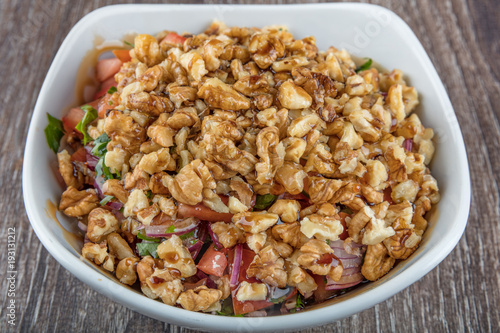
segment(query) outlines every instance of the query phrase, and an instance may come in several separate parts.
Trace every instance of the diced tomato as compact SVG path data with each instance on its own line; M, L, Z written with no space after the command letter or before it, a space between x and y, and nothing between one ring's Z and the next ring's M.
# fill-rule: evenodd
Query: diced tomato
M102 82L108 79L116 74L119 70L122 64L122 60L121 62L120 59L116 58L111 58L109 59L103 59L99 60L96 66L96 77L98 81Z
M116 58L120 60L123 63L131 61L130 51L128 50L114 50L112 51Z
M344 212L340 212L339 215L341 219L341 223L344 229L344 230L339 236L339 237L341 240L345 240L349 235L348 234L347 228L346 221L345 222L346 217L350 217L350 215Z
M71 160L74 161L86 162L86 157L87 153L85 147L80 147L79 149L74 152L71 156Z
M321 302L329 298L332 293L332 292L325 289L326 287L326 283L325 276L313 274L310 275L314 278L314 279L318 287L317 288L314 292L315 301L317 302Z
M118 107L118 102L117 98L112 97L117 95L108 94L106 93L103 97L99 99L99 102L96 108L98 112L98 117L101 118L105 118L106 114L108 110L116 108L117 105Z
M69 110L69 111L62 119L63 125L66 132L69 133L75 130L76 125L80 122L83 117L85 113L80 107L76 107L78 108L73 108Z
M210 246L205 253L196 267L208 275L213 275L221 277L223 276L228 263L225 254L214 249L214 247Z
M238 286L234 286L231 288L231 292L234 312L237 316L238 315L244 314L262 309L273 305L274 303L266 300L258 301L246 301L242 302L238 301L236 297ZM238 277L238 284L244 281L251 283L260 282L256 279L247 277L246 272L250 264L254 258L255 254L252 250L242 249L242 260ZM232 262L233 255L234 257L232 250L229 255ZM233 268L231 264L231 269Z
M205 221L216 222L223 221L230 224L233 214L227 213L222 213L216 212L207 207L202 203L193 206L181 203L178 203L178 213L183 217L196 217L200 219Z
M171 44L183 44L186 39L186 37L181 36L174 32L171 32L167 34L167 36L160 42L165 42Z
M99 98L107 94L108 90L113 86L117 87L117 85L113 75L112 77L101 83L100 89L94 96L94 100Z
M390 202L389 203L390 205L394 204L391 194L392 194L392 189L391 187L387 187L383 192L384 196L384 201Z

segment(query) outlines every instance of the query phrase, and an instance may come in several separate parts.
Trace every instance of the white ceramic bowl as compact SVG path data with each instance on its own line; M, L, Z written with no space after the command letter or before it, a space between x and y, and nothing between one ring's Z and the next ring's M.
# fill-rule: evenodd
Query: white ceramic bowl
M462 135L451 104L444 87L422 46L409 27L393 12L373 4L330 4L278 6L253 6L127 5L110 6L93 11L78 22L65 39L52 63L42 87L34 111L28 134L23 167L23 189L26 208L32 227L45 247L63 266L88 285L115 301L143 314L174 324L206 330L249 331L269 331L299 329L328 323L361 311L381 302L415 282L440 263L457 244L466 225L470 202L470 187L468 165ZM438 179L442 197L430 220L430 226L419 249L408 259L379 281L367 284L346 295L333 299L311 309L284 317L246 318L224 317L192 312L169 306L150 299L123 285L80 258L81 242L62 229L76 231L74 221L58 213L59 225L48 214L47 199L57 204L62 190L49 166L57 159L47 146L43 131L46 124L46 112L60 118L66 109L76 103L75 82L78 69L85 54L94 47L96 35L108 40L121 40L126 33L135 32L154 34L164 29L197 33L203 31L214 18L223 21L230 26L262 26L272 24L286 24L296 37L316 36L319 50L325 50L331 45L343 48L360 57L371 57L387 69L397 68L403 70L410 82L420 93L421 103L417 111L424 125L435 128L437 149L431 167L433 175Z

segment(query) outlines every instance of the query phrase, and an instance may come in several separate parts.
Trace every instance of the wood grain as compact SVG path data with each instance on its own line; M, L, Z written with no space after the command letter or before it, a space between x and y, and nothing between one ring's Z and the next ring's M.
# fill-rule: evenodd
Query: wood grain
M468 226L458 246L439 266L419 281L390 299L368 310L326 326L308 329L304 332L500 332L500 271L499 256L500 210L498 185L500 176L500 106L500 38L500 1L468 0L421 1L375 0L370 2L384 6L394 11L409 24L423 44L445 85L455 109L464 137L469 158L473 194ZM138 331L195 332L154 320L119 305L99 294L80 282L57 263L41 245L29 224L22 201L21 176L24 146L29 123L39 90L52 59L70 28L83 16L94 9L117 1L59 1L58 6L43 0L23 1L0 1L0 110L2 118L0 125L0 207L3 223L0 233L1 290L0 331L44 332L49 331L73 332L78 331L131 332ZM7 327L7 231L9 227L16 227L16 263L17 267L16 310L16 327ZM296 3L277 0L257 3ZM203 1L184 1L188 3L203 3Z

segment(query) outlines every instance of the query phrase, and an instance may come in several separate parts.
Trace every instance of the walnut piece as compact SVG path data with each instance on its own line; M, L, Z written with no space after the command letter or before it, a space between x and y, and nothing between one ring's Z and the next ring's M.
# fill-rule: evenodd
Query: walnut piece
M278 222L279 218L277 214L268 213L264 211L256 211L254 212L246 212L235 214L232 219L236 226L246 232L254 233L259 233L266 230L274 225Z
M177 235L173 235L168 239L164 241L158 246L157 251L158 255L164 262L164 266L177 269L180 273L183 278L188 277L196 274L197 270L196 266L189 251L183 244L181 239Z
M119 226L118 220L116 218L111 212L102 208L94 208L88 216L88 226L86 234L87 236L92 242L97 243L103 240L104 237L112 232L117 231Z
M100 201L95 190L94 189L90 189L79 191L75 188L71 186L67 186L69 187L63 192L59 206L59 210L63 211L64 214L72 217L83 216L88 214L95 208L99 207L99 203Z
M211 224L210 228L211 228L213 233L217 236L219 242L226 248L230 248L239 243L245 242L244 235L243 231L232 223L216 222Z
M334 256L334 252L332 248L325 243L327 242L316 239L311 239L299 249L301 254L297 256L297 263L315 274L322 275L327 275L335 281L339 280L343 271L343 267L341 262L338 258Z
M215 311L220 310L220 303L218 303L222 295L222 291L215 289L211 289L203 285L197 287L194 289L190 289L181 293L177 299L176 303L181 305L185 309L192 311ZM217 302L218 308L214 307Z
M381 243L374 245L369 245L366 253L364 259L363 265L361 271L362 275L367 279L371 281L375 281L386 274L393 266L395 262L395 259L390 257L388 254L387 248Z
M279 255L276 249L271 246L267 246L256 255L247 270L247 276L251 277L255 277L261 281L266 283L271 286L282 288L286 287L287 279L287 275L284 269L284 260Z

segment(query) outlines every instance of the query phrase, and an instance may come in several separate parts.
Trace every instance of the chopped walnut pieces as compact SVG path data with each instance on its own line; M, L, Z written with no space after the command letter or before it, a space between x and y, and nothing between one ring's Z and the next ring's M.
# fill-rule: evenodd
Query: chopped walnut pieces
M211 289L207 287L202 285L197 287L194 289L190 289L181 293L177 299L176 303L181 305L185 309L192 311L204 311L208 312L213 311L220 311L220 303L218 303L222 295L222 291L215 289ZM218 307L214 306L217 303Z
M302 295L305 295L317 289L317 285L313 277L309 274L303 269L298 266L293 265L288 275L288 284L291 286L295 286Z
M386 274L393 266L395 262L395 259L390 257L388 254L387 248L381 243L376 244L368 246L367 251L365 255L363 265L361 271L362 275L367 279L371 281L375 281Z
M158 255L163 261L165 267L173 268L177 269L180 273L183 278L188 277L196 274L197 269L195 264L188 249L183 245L181 240L178 236L174 235L168 239L164 241L158 246L157 251Z
M170 192L175 199L183 203L191 205L195 205L203 200L202 188L215 189L215 181L207 167L199 160L194 160L180 170L178 174L173 178L169 177L166 180L167 186Z
M71 160L71 157L67 151L63 150L57 154L57 157L59 165L59 170L67 187L71 186L77 189L81 188L83 184L84 180L83 174L75 169Z
M289 109L304 109L310 107L312 103L312 97L301 87L296 85L292 80L288 80L281 84L278 90L278 98L282 106Z
M102 187L102 191L104 195L109 195L113 196L119 200L120 202L125 204L127 202L129 194L127 190L125 190L118 179L110 179L105 181Z
M272 229L272 233L275 238L279 239L295 248L299 248L307 242L310 239L300 231L301 226L299 222L294 222L292 223L287 223L275 225Z
M220 108L226 110L241 110L250 108L250 103L249 99L239 93L228 85L217 78L210 78L204 82L198 91L198 97L203 98L210 108Z
M153 36L145 34L140 34L135 37L134 42L134 51L135 57L148 66L153 66L161 62L163 59L159 45L157 41Z
M236 226L246 232L254 233L259 233L266 230L274 225L278 222L279 218L277 214L268 213L264 211L257 211L255 212L246 212L235 214L232 219Z
M245 182L242 178L238 177L233 177L230 181L230 188L238 194L238 198L244 205L248 207L252 206L252 202L254 194L253 191L252 186Z
M146 279L146 284L151 292L155 297L159 297L165 304L170 305L175 305L177 299L181 293L185 289L180 279L174 278L170 272L168 268L164 269L155 268L154 272L150 278Z
M216 222L211 224L210 228L211 228L213 233L217 236L219 242L226 248L230 248L239 243L244 242L244 234L242 230L238 228L232 223Z
M236 299L241 302L250 301L262 301L266 299L268 291L266 284L262 283L249 283L246 281L242 281L238 288L236 295Z
M273 126L274 127L267 127L261 130L257 136L256 142L257 146L257 153L260 158L260 162L255 165L255 167L257 174L257 180L260 184L271 183L278 169L283 165L285 152L283 145L279 140L279 132L277 128Z
M104 237L110 233L118 230L119 223L115 216L109 211L102 208L94 208L90 213L88 217L88 226L86 234L89 239L94 243L98 243L103 240Z
M325 243L327 242L316 239L311 239L299 249L301 254L297 257L297 263L317 275L327 275L335 281L339 280L343 271L343 267L341 262L338 258L334 256L334 252L332 248Z
M206 134L204 137L204 141L206 145L206 150L207 158L226 166L228 169L239 172L242 175L246 175L250 172L253 171L258 160L255 156L247 152L236 147L233 141L216 135Z
M340 234L342 233L344 229L339 219L333 218L335 217L324 216L317 214L312 214L305 217L300 222L301 226L300 230L305 236L310 238L315 237L321 240L329 240L333 241L338 239Z
M88 225L82 254L116 276L123 283L133 285L139 279L142 292L152 299L161 299L164 303L194 311L216 312L231 294L240 302L251 301L240 312L252 311L252 301L281 301L286 290L296 288L308 304L319 301L320 293L314 293L321 279L356 283L362 274L367 280L377 280L389 271L397 260L408 258L422 242L427 225L426 214L440 199L439 187L428 166L435 152L433 128L426 128L414 110L419 102L418 90L407 85L400 70L384 73L373 67L360 70L347 51L332 47L320 52L313 36L297 40L284 25L255 28L228 27L215 21L205 32L195 35L164 30L154 36L143 34L136 37L130 61L125 62L114 76L117 90L98 100L99 117L87 129L92 140L84 143L78 132L65 136L58 158L60 172L67 187L61 198L60 209L67 215L76 217ZM240 248L246 281L231 287L227 271L205 277L197 273L195 261L204 256L207 246L214 246L232 262ZM343 241L348 254L362 257L368 247L360 273L353 266L359 261L347 259L344 267L335 252ZM92 170L92 160L82 161L83 146L97 150L96 157L103 158L96 171ZM150 236L156 227L173 237L162 237L163 243L149 244L143 236ZM91 189L95 182L96 173L106 178L100 188ZM108 206L99 206L103 195L114 197ZM294 298L282 302L289 311ZM253 262L247 262L252 250L255 254ZM192 230L194 218L199 226Z
M284 269L284 260L279 255L276 249L271 246L267 246L256 255L247 270L247 277L255 277L261 281L266 283L271 286L282 288L286 287L287 279L287 275Z
M288 193L293 194L297 194L301 193L304 189L304 180L307 176L306 172L302 168L298 163L285 162L282 167L277 170L275 178L276 182L283 186Z
M285 47L282 41L278 38L270 34L264 33L255 33L250 39L248 47L252 58L259 67L263 69L270 67L276 59L284 56L285 52Z
M105 133L113 140L109 143L115 145L120 145L130 153L133 154L139 152L140 144L146 140L146 130L138 124L133 121L132 117L124 114L117 110L113 110L106 116L106 121L104 125Z
M279 199L268 209L268 213L273 213L279 215L280 219L284 222L294 222L298 220L298 217L301 206L299 202L295 200Z
M136 267L137 262L139 262L139 259L135 257L127 258L121 260L118 264L116 268L116 276L120 282L128 285L132 285L136 282L137 278Z
M71 186L67 186L69 187L63 192L59 206L59 210L63 211L64 214L70 216L74 217L87 215L95 208L99 207L99 199L94 189L90 189L79 191L75 188Z

